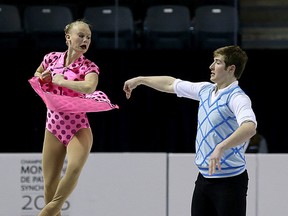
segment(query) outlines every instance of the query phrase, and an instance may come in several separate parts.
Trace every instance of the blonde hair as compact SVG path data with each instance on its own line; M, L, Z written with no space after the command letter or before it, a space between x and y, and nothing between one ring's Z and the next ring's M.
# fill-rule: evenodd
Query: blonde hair
M92 32L92 28L91 24L90 24L83 19L79 19L70 23L65 26L64 31L65 35L69 33L72 28L76 25L80 24L84 24L88 25L89 28Z

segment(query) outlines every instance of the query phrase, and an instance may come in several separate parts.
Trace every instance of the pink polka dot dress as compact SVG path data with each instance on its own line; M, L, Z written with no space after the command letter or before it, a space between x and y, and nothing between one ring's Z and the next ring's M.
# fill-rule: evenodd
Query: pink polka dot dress
M28 80L34 90L43 100L47 108L46 128L52 133L66 146L77 131L82 128L89 128L90 126L86 113L89 112L97 112L106 111L119 108L117 104L112 104L107 95L103 92L98 90L90 94L82 94L67 88L57 86L50 83L43 83L39 81L39 77L35 76ZM44 56L42 63L43 68L52 71L52 76L58 73L63 74L65 79L70 80L84 80L86 74L91 73L95 73L99 74L99 69L96 64L85 58L83 55L73 63L67 67L64 67L64 59L66 52L52 52Z

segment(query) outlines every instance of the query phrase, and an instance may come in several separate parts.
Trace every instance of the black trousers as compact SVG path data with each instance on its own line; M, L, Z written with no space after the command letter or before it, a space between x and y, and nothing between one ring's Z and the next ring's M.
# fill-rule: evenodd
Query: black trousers
M194 190L192 198L191 211L191 216L246 216L246 202L248 186L248 174L246 169L245 172L237 176L224 178L205 178L199 173L196 181Z

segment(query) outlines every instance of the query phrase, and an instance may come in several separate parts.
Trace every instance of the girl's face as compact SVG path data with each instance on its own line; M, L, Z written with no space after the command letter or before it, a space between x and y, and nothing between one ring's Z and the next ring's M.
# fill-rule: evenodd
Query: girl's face
M68 47L71 48L77 52L86 53L89 48L91 41L91 31L88 25L84 23L79 23L75 25L67 35L66 33L66 39Z

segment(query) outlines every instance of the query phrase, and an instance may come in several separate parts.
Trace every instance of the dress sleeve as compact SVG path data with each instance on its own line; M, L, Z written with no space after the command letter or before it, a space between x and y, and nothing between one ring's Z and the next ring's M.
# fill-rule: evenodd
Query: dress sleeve
M51 58L51 53L49 53L44 56L42 61L41 64L44 69L45 70L48 66L50 62Z
M85 75L89 74L90 73L95 73L99 74L100 73L100 69L99 68L94 62L90 61L89 62L88 64L87 62L87 69L85 73Z

